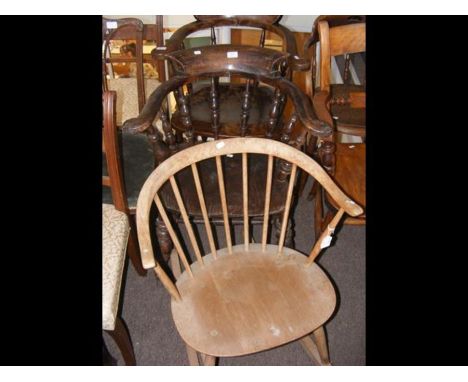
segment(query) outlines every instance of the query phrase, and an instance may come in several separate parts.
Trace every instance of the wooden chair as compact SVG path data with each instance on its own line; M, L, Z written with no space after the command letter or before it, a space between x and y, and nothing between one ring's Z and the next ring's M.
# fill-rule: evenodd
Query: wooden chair
M241 107L237 111L238 124L229 125L223 132L218 131L219 122L225 112L234 115L234 111L224 104L225 100L215 91L211 92L211 98L205 101L210 104L210 114L204 117L203 126L206 132L211 130L215 138L237 135L266 137L282 141L300 149L303 145L306 133L310 131L319 136L331 135L331 127L316 119L309 100L295 85L280 75L276 69L287 58L280 52L252 47L238 47L238 60L231 60L226 53L230 46L212 46L203 49L204 56L193 54L193 50L180 51L170 56L181 63L190 61L190 70L181 71L164 83L152 94L139 117L126 121L123 130L136 133L148 132L148 128L157 115L161 118L164 136L148 133L154 142L156 161L160 164L176 152L199 143L195 135L191 110L182 88L200 78L210 78L214 89L217 89L213 75L225 75L234 72L245 77L247 81ZM294 107L289 119L281 118L278 104L282 98L277 96L269 113L269 119L263 123L248 124L251 110L249 106L251 86L256 81L271 87L275 94L282 94L289 97ZM249 215L254 218L252 224L262 224L258 217L263 214L264 195L260 186L265 180L267 164L265 158L253 156L249 166L249 175L252 180L249 185L250 199ZM208 217L214 224L222 224L222 205L215 177L216 169L212 161L200 164L200 172L207 196L207 205ZM229 212L234 224L242 222L242 204L240 192L241 187L238 174L242 173L242 161L238 155L225 160L224 166L231 176L227 179L228 197L231 202ZM277 167L273 186L276 191L273 195L269 212L275 225L278 238L281 218L285 208L283 195L288 191L286 179L291 170L291 163L283 162ZM203 221L204 217L195 192L196 187L189 172L185 171L178 175L182 191L187 204L187 213L197 221ZM167 259L172 251L172 242L163 221L159 216L156 229L163 256ZM163 197L173 215L178 221L182 212L170 187L166 186L163 190ZM178 110L169 118L167 114L166 100L172 92L178 103ZM184 141L177 142L173 131L180 122L184 127ZM293 223L288 225L287 244L293 247Z
M146 269L153 269L172 297L171 304L172 315L178 332L187 345L190 365L215 365L216 357L229 357L250 354L270 349L299 339L308 353L322 365L330 365L324 325L335 310L336 298L333 286L326 274L314 261L322 248L329 246L334 229L345 212L352 216L361 214L363 210L343 193L324 170L309 156L284 143L260 138L233 138L204 143L178 152L159 165L144 184L138 200L137 209L138 234L143 264ZM321 184L341 207L308 256L284 246L296 174L299 168L311 175ZM149 219L153 202L164 221L175 246L173 259L179 258L185 268L174 283L154 256L150 232ZM264 156L267 162L266 176L262 187L265 193L262 217L263 222L261 242L252 243L250 232L250 183L255 182L248 170L249 163L254 156ZM213 231L209 223L206 188L200 175L202 163L214 161L224 224L226 247L216 247ZM242 197L243 244L232 243L229 221L229 178L235 177L222 164L228 155L241 155L242 172L238 174ZM276 192L274 185L274 169L282 162L291 163L291 170L284 199L285 209L282 219L278 245L269 244L269 211ZM188 205L178 175L187 170L192 177L203 216L209 245L209 253L203 257L187 212ZM164 199L164 187L171 187L185 222L190 244L195 257L191 264L177 233L168 216L169 207Z
M245 83L231 72L231 76L228 82L219 81L219 76L214 76L207 81L191 83L188 89L194 134L204 138L214 136L239 136L240 130L236 111L240 109L245 96ZM292 70L304 70L310 64L297 55L296 43L293 33L279 23L281 16L194 16L197 20L178 29L166 43L165 47L157 48L152 56L157 60L170 58L173 53L184 50L184 40L193 33L202 30L211 30L211 44L216 46L217 42L215 28L228 26L257 28L259 32L258 47L264 47L266 33L273 33L281 37L284 51L289 58L280 69L280 73L287 78L291 78ZM250 126L268 121L271 108L276 102L279 115L283 112L285 101L284 94L275 94L272 88L254 83L250 85L250 114L248 123ZM227 111L233 109L234 113L227 112L221 113L218 123L213 128L207 130L204 116L209 116L213 106L204 101L212 96L213 92L222 99ZM198 54L215 65L219 56L207 56L205 47L199 47L190 50L192 54ZM173 58L169 67L171 75L177 75L181 68ZM235 60L239 50L237 46L230 46L229 51L231 61ZM184 123L174 120L173 125L179 134L185 131ZM238 128L232 129L235 124ZM191 68L187 67L187 72Z
M110 334L118 346L127 365L136 365L133 349L128 332L124 323L118 314L121 282L124 269L126 253L128 253L136 269L143 273L147 273L140 264L135 223L131 224L131 220L127 212L128 208L123 183L123 178L119 164L119 151L116 142L115 115L114 111L115 105L115 92L104 92L103 97L104 123L104 143L106 151L106 157L109 170L109 176L103 176L103 185L111 187L114 204L102 204L103 263L102 276L103 280L102 309L102 322L103 330Z
M316 153L324 167L328 169L339 186L357 202L365 208L365 143L341 143L338 138L343 134L361 137L365 141L365 84L357 85L352 83L350 72L351 55L365 52L365 16L322 16L316 20L311 38L305 45L306 49L312 46L315 53L315 43L320 42L320 72L318 84L315 72L316 67L314 53L312 58L311 71L308 77L307 91L313 102L314 108L319 119L334 125L335 131L333 140L323 143ZM315 197L315 215L316 236L319 236L338 207L331 197L326 193L324 198L319 184L314 184L310 194L310 198ZM331 57L345 55L345 70L343 74L344 84L331 84ZM344 222L348 224L365 224L365 214L355 218L347 217ZM317 147L317 140L313 137L308 144L308 152L313 153ZM323 198L329 207L329 212L323 217Z
M135 117L142 109L146 101L147 95L157 88L161 82L165 80L164 62L157 63L159 79L145 78L144 65L154 65L150 55L145 55L143 51L143 41L154 40L158 46L164 45L163 34L162 16L156 16L155 24L144 25L141 20L134 18L111 19L103 17L102 22L103 54L103 91L112 90L117 91L117 123L120 127L126 119ZM116 64L125 64L135 66L135 77L123 78L114 78ZM117 40L129 40L135 42L121 46L119 54L111 54L111 43Z
M145 78L143 64L152 62L151 56L143 55L143 40L155 40L158 45L162 45L162 16L156 16L156 24L143 24L141 20L133 18L113 19L103 18L102 22L103 52L103 90L111 89L116 91L117 96L115 108L116 118L116 124L109 134L117 134L116 145L119 149L119 159L120 166L116 166L123 173L127 201L124 209L127 214L134 215L138 194L144 182L155 166L153 148L145 135L137 135L123 134L118 128L126 120L137 116L142 109L149 94L160 85L159 80ZM131 63L136 66L136 78L107 78L107 74L111 72L114 65L120 63ZM128 45L124 45L127 49L134 44L134 54L114 56L110 54L110 43L115 40L136 41ZM104 189L102 199L104 203L113 203L113 198L109 189ZM107 174L108 170L104 159L102 173ZM158 67L160 78L164 79L164 70ZM140 274L144 274L141 265L137 270ZM149 130L155 130L157 126L151 126ZM134 216L130 219L133 223ZM113 118L109 115L109 121Z

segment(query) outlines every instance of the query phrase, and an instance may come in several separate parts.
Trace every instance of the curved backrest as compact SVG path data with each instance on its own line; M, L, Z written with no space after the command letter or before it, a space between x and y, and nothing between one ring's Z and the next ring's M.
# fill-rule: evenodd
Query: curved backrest
M103 95L103 146L102 150L105 155L106 166L108 175L102 177L102 182L103 186L111 187L112 200L116 209L126 213L128 212L128 205L121 160L121 156L117 132L116 117L115 109L116 103L116 92L112 91L105 91Z
M291 70L300 70L308 67L308 62L300 58L297 53L296 41L293 34L290 30L279 23L281 16L269 16L265 15L253 16L210 16L195 16L196 21L183 26L176 31L166 43L166 51L171 52L184 49L184 39L190 35L201 30L211 29L211 45L217 45L215 28L227 26L257 28L262 31L257 45L264 48L266 32L268 31L277 35L282 39L283 51L288 53L292 56Z
M272 187L273 167L278 166L280 161L288 161L292 166L278 246L278 254L282 254L297 169L301 169L315 178L336 201L340 209L322 235L311 250L307 264L311 264L322 248L328 246L335 227L345 212L353 216L361 214L363 210L343 193L335 184L328 174L312 159L302 152L283 143L259 138L233 138L205 143L181 151L159 165L148 178L141 190L137 205L137 225L143 265L145 269L153 268L171 295L176 299L180 298L177 288L155 260L149 226L150 209L154 202L164 222L187 273L193 277L185 252L168 216L162 200L158 193L165 183L169 181L176 199L190 239L190 243L198 262L203 265L203 258L181 196L175 175L185 168L191 167L193 177L203 217L212 256L216 259L217 250L208 216L203 189L196 163L207 160L215 160L220 195L223 212L223 217L228 254L232 254L232 243L229 225L228 206L226 195L222 157L235 154L242 154L242 192L243 205L244 245L248 251L250 240L249 236L248 169L249 154L262 154L268 156L268 165L265 189L265 198L261 246L265 252L268 236L268 219Z
M255 71L251 72L242 67L241 60L237 60L225 68L221 67L215 72L206 70L197 76L193 76L181 74L174 77L164 83L152 93L139 117L126 121L123 126L124 130L132 132L148 132L155 118L161 118L164 137L153 135L152 139L155 144L155 151L159 162L180 149L191 145L197 142L194 131L192 121L194 112L193 101L184 91L184 87L201 78L210 78L211 86L205 98L201 98L200 102L209 103L208 115L202 115L197 121L198 126L202 126L207 135L211 134L215 139L236 136L253 136L277 139L300 148L305 143L305 136L308 130L318 136L329 136L332 132L331 127L323 122L317 120L310 101L302 91L291 82L279 76L275 77L262 76ZM247 81L242 98L237 110L223 108L223 99L219 96L218 83L214 77L232 74L242 75ZM267 119L250 123L251 102L256 90L252 84L256 81L261 82L275 89ZM177 111L169 119L165 105L167 97L173 93L178 105ZM171 127L175 122L184 128L185 141L177 144ZM230 131L219 131L221 113L228 113L235 121L226 127ZM287 99L291 101L293 111L285 122L281 117L281 111Z

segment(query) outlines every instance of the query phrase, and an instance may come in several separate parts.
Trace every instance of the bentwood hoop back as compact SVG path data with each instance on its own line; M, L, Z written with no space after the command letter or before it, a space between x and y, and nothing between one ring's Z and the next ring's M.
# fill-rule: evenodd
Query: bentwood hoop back
M153 268L172 297L172 314L179 333L188 346L199 353L204 364L214 364L214 357L243 355L269 349L299 339L309 353L314 353L311 349L315 344L320 356L318 360L321 364L329 364L326 342L322 326L329 319L335 308L336 299L332 284L325 274L314 261L321 249L328 246L335 227L345 212L353 216L362 213L362 209L345 195L334 183L328 174L312 159L298 150L283 143L261 138L233 138L200 144L178 152L159 165L148 178L139 196L137 207L137 225L143 265L146 269ZM308 257L294 250L284 246L286 227L298 167L310 174L330 193L340 207L328 228L311 249ZM265 218L268 216L273 168L280 161L289 161L292 165L280 237L277 245L268 244L268 219L264 219L261 242L251 243L248 206L248 177L247 166L250 154L263 154L269 158L265 188ZM242 189L244 220L243 243L234 246L230 233L229 221L222 158L228 155L241 155L243 164ZM227 248L216 248L206 209L203 189L197 170L197 163L206 160L215 160L223 212ZM153 201L167 226L177 254L186 269L174 283L155 259L150 235L149 218ZM203 256L197 242L180 194L175 174L187 167L191 167L203 216L211 253ZM191 265L176 232L176 227L172 226L158 192L168 180L171 185L187 229L189 239L195 258ZM314 340L307 336L312 333Z

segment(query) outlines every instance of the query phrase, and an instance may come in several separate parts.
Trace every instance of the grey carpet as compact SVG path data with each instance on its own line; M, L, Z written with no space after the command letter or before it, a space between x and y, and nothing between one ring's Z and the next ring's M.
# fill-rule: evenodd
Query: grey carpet
M338 297L337 309L326 326L331 361L335 365L365 365L365 227L345 225L337 233L333 245L320 256L318 262L334 282ZM128 327L131 336L138 365L188 365L185 347L177 332L171 316L169 295L152 273L148 273L147 277L140 277L129 265L124 286L125 288L122 305L122 316ZM276 349L247 356L227 358L222 358L218 365L309 365L313 364L299 343L295 342ZM313 203L306 200L306 191L294 209L295 233L295 249L308 254L314 242L313 227ZM124 364L121 355L110 337L104 333L104 339L111 354L118 359L118 365ZM202 228L199 236L205 237ZM255 229L254 237L260 237ZM242 239L240 234L235 234L236 238ZM305 190L310 190L310 181Z

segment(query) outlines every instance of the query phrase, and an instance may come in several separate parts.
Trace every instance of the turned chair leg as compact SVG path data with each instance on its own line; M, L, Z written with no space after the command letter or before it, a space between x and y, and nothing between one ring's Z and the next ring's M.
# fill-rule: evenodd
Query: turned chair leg
M312 360L322 366L331 366L329 358L328 350L325 333L322 325L317 329L310 335L305 336L299 340L304 349Z
M132 263L134 268L140 276L146 276L148 271L142 267L141 259L138 242L137 229L134 215L129 216L130 229L128 241L127 246L127 253Z
M206 366L215 366L216 364L217 357L209 355L205 355L204 357L204 361L203 365Z
M201 364L198 352L187 344L186 343L187 357L188 355L189 365L192 366L200 366Z
M132 344L130 338L128 331L123 321L118 317L116 317L115 327L114 330L105 330L113 339L116 343L120 350L127 366L135 366L136 362Z
M329 357L328 347L327 342L325 331L323 326L321 326L313 332L312 335L318 350L323 365L327 365L330 366L331 364Z

